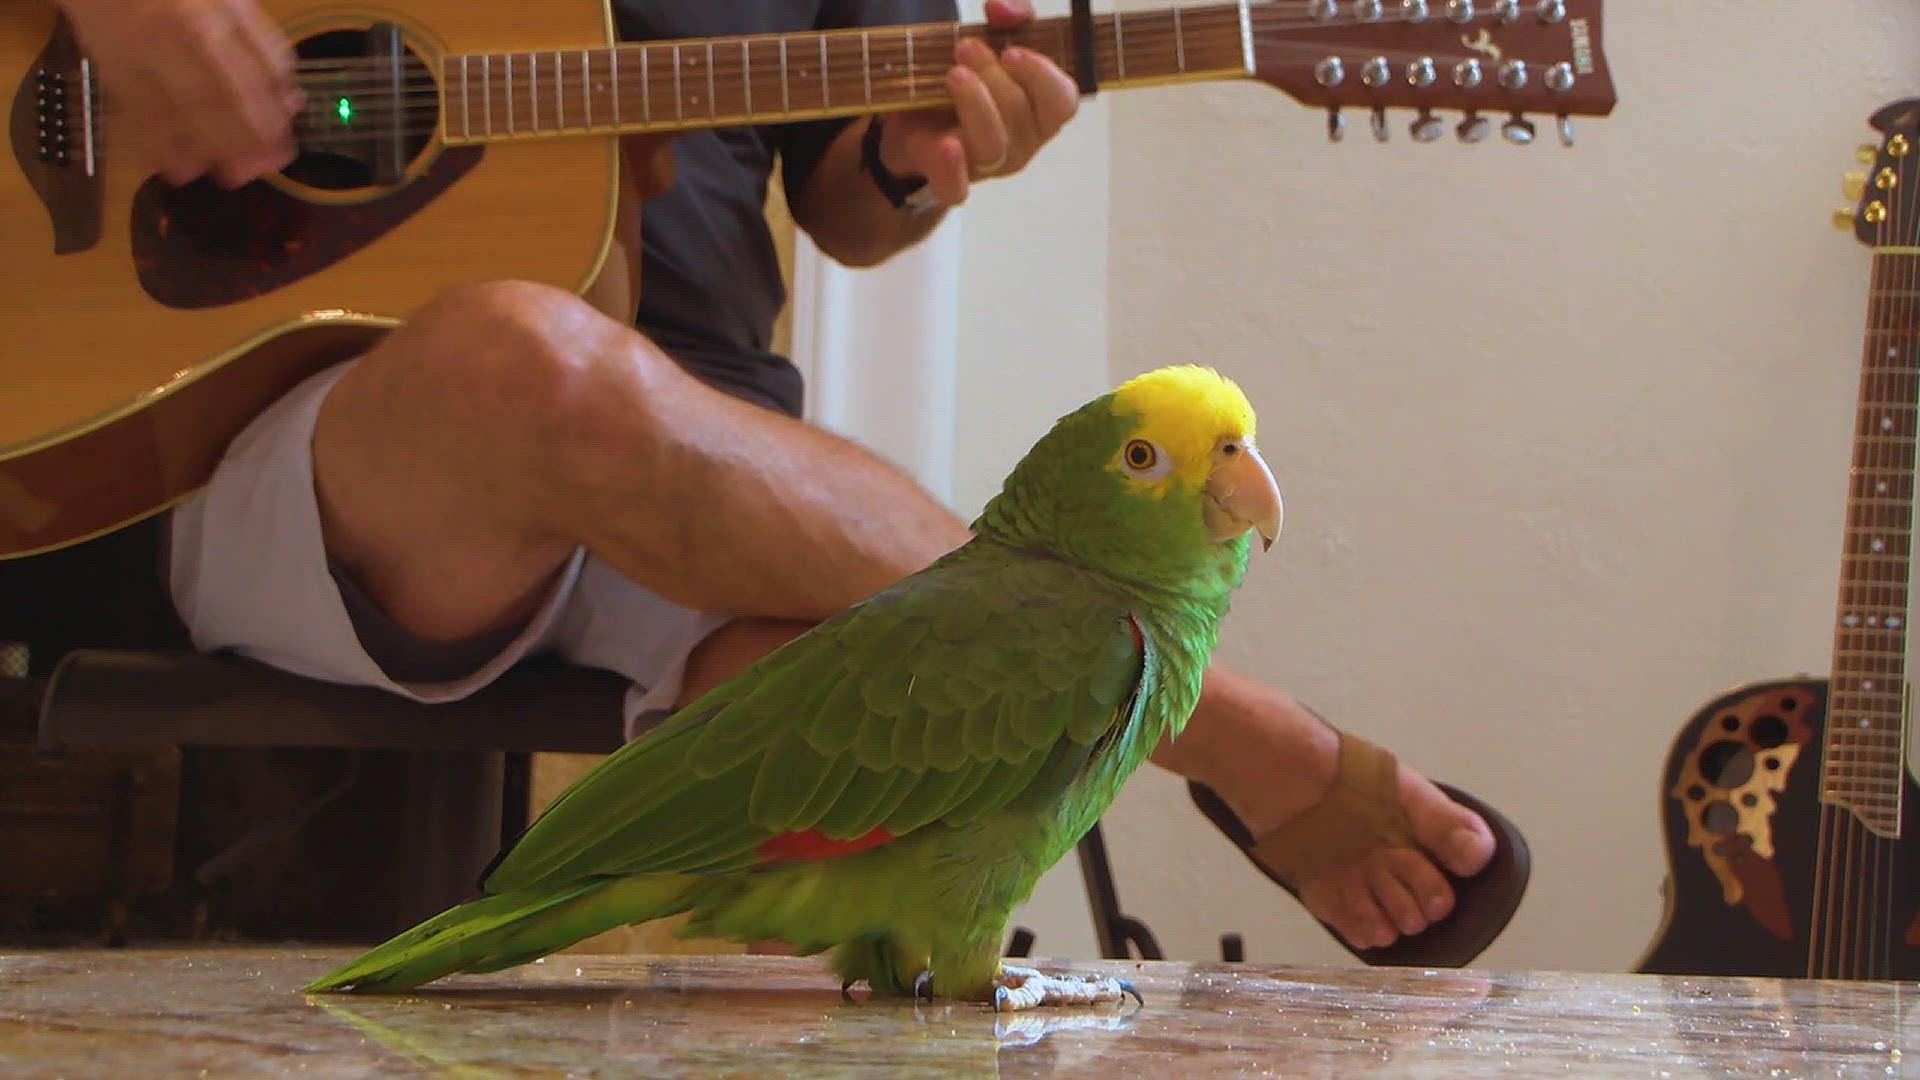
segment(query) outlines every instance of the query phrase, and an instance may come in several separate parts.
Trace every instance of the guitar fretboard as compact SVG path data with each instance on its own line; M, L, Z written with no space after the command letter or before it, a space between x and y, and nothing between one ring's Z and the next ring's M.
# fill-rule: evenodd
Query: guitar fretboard
M1850 807L1868 827L1885 836L1898 835L1905 748L1907 627L1915 477L1916 407L1920 395L1920 253L1882 249L1874 254L1852 465L1827 716L1822 792L1829 800Z
M1039 51L1072 73L1074 51L1068 18L1049 18L1008 33L968 25L941 23L708 39L680 39L593 49L452 55L442 60L442 135L453 144L561 135L639 133L832 117L939 105L948 101L945 80L961 36L981 36ZM1101 15L1093 21L1095 66L1102 87L1205 80L1252 73L1251 30L1245 3Z

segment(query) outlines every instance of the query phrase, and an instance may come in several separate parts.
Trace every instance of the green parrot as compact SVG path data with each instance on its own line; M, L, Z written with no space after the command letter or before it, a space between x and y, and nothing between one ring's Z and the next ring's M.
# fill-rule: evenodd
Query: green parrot
M1044 873L1077 844L1163 737L1179 733L1195 705L1221 617L1247 566L1250 531L1270 546L1282 523L1281 493L1255 445L1255 414L1237 385L1209 368L1185 365L1149 371L1066 415L1017 463L960 548L775 650L604 759L560 795L482 874L481 897L444 912L311 983L305 990L398 991L456 972L496 972L615 927L691 911L683 934L739 940L781 940L805 956L829 950L844 990L864 981L872 994L983 1001L1000 1010L1117 1000L1133 989L1115 979L1053 976L1001 963L1006 921Z

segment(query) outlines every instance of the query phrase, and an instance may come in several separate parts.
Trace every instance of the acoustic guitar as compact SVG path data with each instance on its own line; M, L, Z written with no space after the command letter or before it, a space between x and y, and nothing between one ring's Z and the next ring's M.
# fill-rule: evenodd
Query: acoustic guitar
M1882 140L1859 148L1865 171L1849 175L1847 187L1857 204L1835 217L1873 251L1829 678L1784 679L1745 686L1718 697L1690 718L1672 747L1662 782L1662 820L1669 866L1665 919L1638 971L1678 974L1909 980L1920 978L1920 797L1906 762L1912 732L1910 684L1906 679L1920 366L1920 97L1883 107L1871 119Z
M0 165L0 559L66 546L166 508L204 484L228 441L265 406L311 372L358 352L423 301L456 284L511 278L631 298L633 245L611 260L616 227L629 236L638 199L671 180L664 144L676 131L940 106L958 35L1020 43L1052 57L1086 89L1257 78L1328 114L1330 134L1341 136L1343 108L1366 109L1375 138L1389 137L1388 110L1412 110L1411 138L1534 141L1536 117L1551 117L1568 143L1572 116L1607 116L1615 97L1601 48L1600 0L1275 0L1040 19L1012 33L950 23L617 44L605 0L389 0L381 5L265 0L295 46L307 105L294 126L300 155L284 171L229 192L205 180L174 187L143 171L122 148L118 118L62 14L47 0L0 3L0 73L15 76L9 128L12 162Z

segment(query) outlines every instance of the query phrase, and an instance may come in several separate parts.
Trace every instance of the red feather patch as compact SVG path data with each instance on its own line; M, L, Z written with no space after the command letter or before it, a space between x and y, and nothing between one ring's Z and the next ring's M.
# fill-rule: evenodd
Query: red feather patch
M1129 613L1127 619L1136 651L1143 651L1144 647L1143 634L1136 618Z
M778 835L762 843L757 849L757 853L764 862L819 860L852 854L880 845L894 838L892 834L881 828L876 828L861 836L847 840L829 838L812 829Z

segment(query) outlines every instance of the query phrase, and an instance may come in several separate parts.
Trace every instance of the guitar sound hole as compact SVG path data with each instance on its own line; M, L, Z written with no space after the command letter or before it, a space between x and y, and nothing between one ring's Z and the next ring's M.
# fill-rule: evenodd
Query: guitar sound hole
M1702 750L1699 765L1702 776L1710 783L1722 789L1737 788L1751 778L1754 768L1754 754L1748 747L1728 740L1717 740Z
M405 170L426 148L438 119L436 86L426 65L403 42L397 84L392 65L378 54L379 27L331 31L298 41L294 49L303 66L298 77L308 100L293 125L299 154L282 172L291 180L322 190L343 191L396 183Z
M1787 739L1789 732L1788 726L1783 718L1772 714L1767 714L1756 718L1750 727L1749 736L1755 746L1763 750L1770 750L1781 746Z
M1702 824L1709 832L1719 835L1729 835L1735 832L1740 817L1732 805L1724 801L1717 801L1702 808Z

